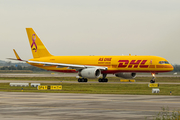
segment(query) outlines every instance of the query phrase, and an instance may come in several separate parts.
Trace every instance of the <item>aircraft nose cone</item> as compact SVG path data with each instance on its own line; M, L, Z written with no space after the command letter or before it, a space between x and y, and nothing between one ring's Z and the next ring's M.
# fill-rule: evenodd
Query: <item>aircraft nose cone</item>
M171 69L173 72L174 68L171 64Z

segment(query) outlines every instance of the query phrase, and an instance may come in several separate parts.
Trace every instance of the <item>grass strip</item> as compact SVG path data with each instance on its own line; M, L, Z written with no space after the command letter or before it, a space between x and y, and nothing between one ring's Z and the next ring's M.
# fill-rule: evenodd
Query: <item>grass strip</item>
M23 92L34 92L53 93L76 93L95 94L121 94L140 95L170 95L170 90L172 93L172 95L180 95L180 85L169 85L163 84L159 86L160 92L161 93L152 93L152 88L149 88L147 84L116 84L98 83L70 83L54 84L53 85L57 85L62 85L63 89L61 90L36 90L38 89L34 87L12 87L7 83L0 83L0 91L15 92L21 92L22 88L23 88ZM53 84L43 83L40 85L51 85Z

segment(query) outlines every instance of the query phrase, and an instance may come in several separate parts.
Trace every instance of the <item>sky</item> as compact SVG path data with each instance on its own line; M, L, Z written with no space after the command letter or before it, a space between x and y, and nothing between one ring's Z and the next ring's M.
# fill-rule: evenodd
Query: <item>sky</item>
M107 55L147 55L160 56L166 59L173 64L180 64L180 0L0 0L0 60L8 60L5 58L15 58L13 51L15 48L22 60L32 59L32 55L25 28L33 28L34 30L43 42L51 54L61 56Z

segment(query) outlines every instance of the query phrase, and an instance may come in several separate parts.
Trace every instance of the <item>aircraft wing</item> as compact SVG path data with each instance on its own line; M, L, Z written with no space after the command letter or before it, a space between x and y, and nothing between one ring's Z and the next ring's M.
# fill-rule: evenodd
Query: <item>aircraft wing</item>
M57 66L59 68L68 67L68 69L76 69L78 71L82 69L91 68L97 68L101 70L107 70L107 67L94 66L86 65L82 65L70 64L58 63L46 62L32 61L22 60L14 49L13 50L15 54L16 58L17 59L12 58L8 58L6 59L14 60L23 61L27 63L42 64L45 66Z
M28 63L43 64L45 65L43 66L57 66L59 68L68 67L68 69L74 69L78 70L88 68L97 68L101 70L107 70L107 67L94 66L84 65L69 64L59 63L44 62L34 61L27 61Z

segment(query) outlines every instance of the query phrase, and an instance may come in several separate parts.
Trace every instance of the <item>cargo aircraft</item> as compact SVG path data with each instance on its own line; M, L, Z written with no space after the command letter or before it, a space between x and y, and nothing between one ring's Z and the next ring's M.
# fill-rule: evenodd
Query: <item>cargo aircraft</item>
M44 69L52 71L68 73L78 73L78 82L87 82L89 78L93 79L98 78L99 83L100 82L108 82L108 79L106 78L107 74L113 74L117 77L119 77L127 79L135 78L136 77L136 73L151 73L153 78L149 81L154 84L155 80L155 74L165 72L169 72L173 70L173 66L165 59L161 57L155 56L130 56L132 55L126 56L55 56L49 53L49 52L44 45L32 28L26 28L27 33L33 57L33 59L26 60L22 60L18 55L16 51L13 49L17 59L10 58L8 59L23 61L31 65ZM100 77L101 75L102 73L102 77Z

